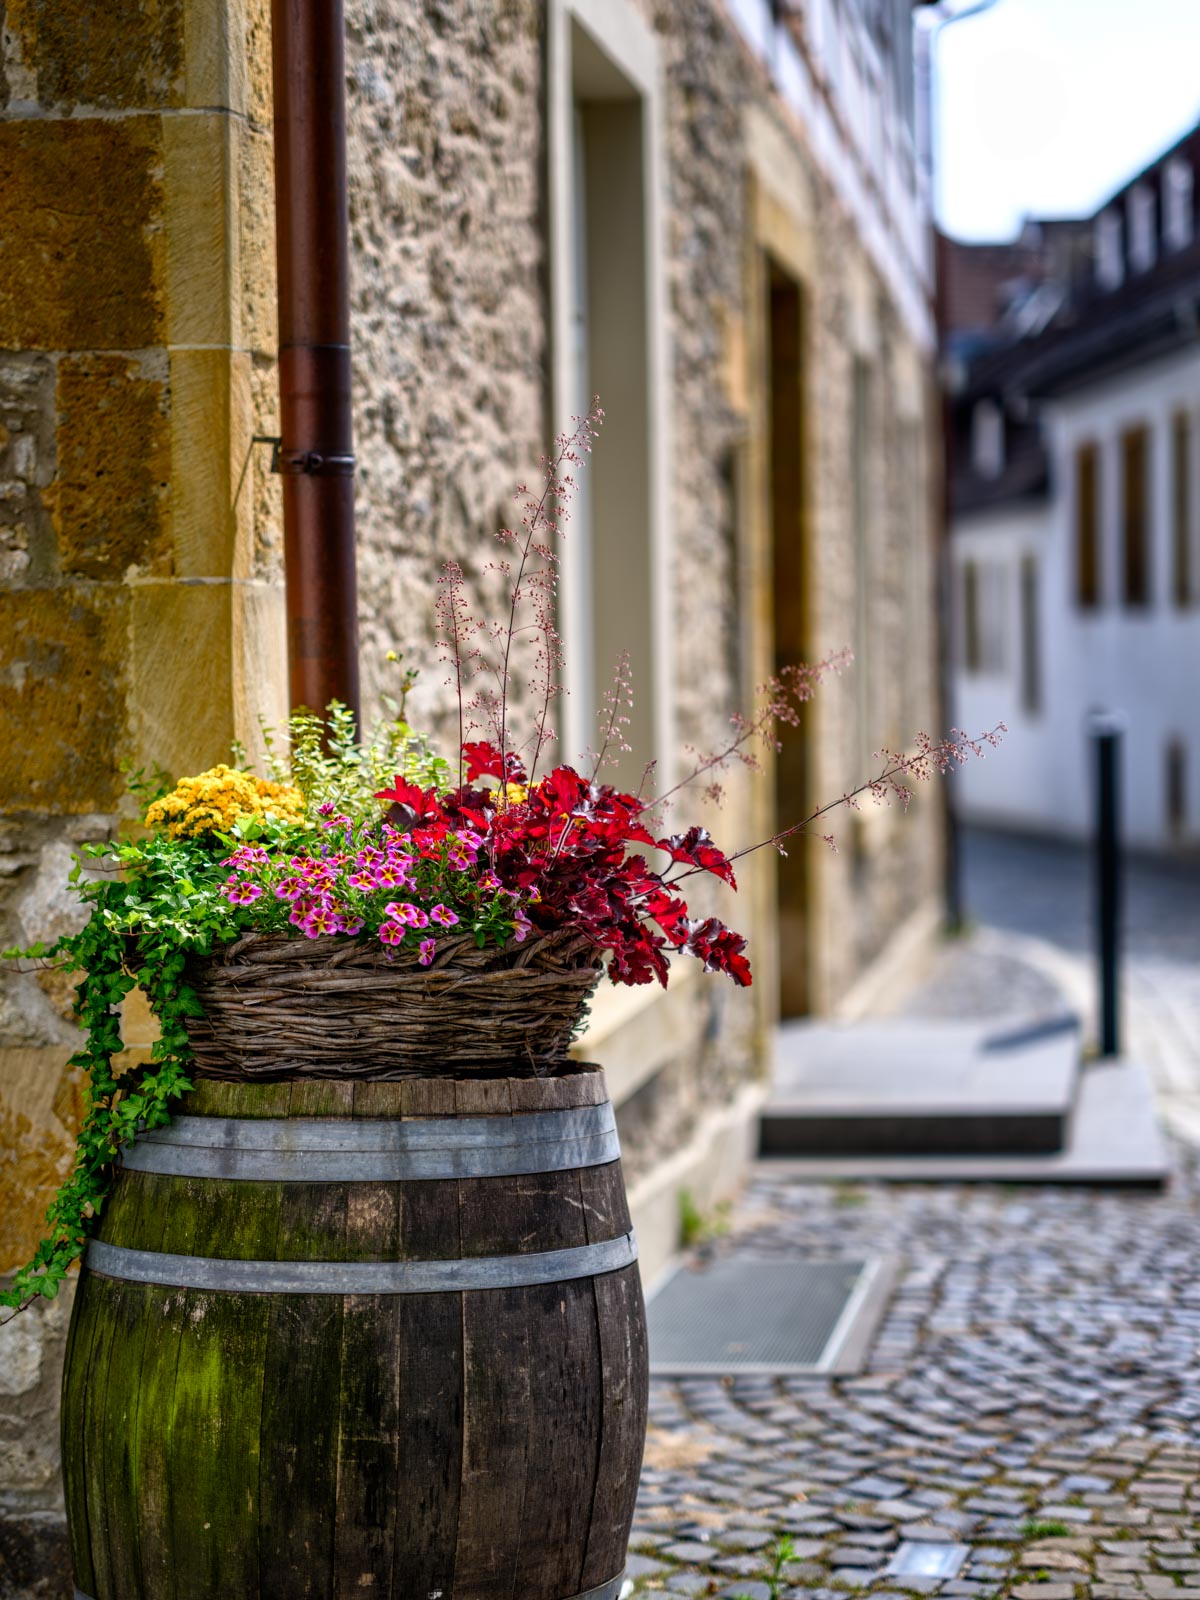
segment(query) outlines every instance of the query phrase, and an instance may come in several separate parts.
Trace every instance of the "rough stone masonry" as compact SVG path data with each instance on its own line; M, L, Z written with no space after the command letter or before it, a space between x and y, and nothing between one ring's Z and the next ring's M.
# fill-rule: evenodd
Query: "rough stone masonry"
M61 889L72 850L131 824L121 763L199 771L285 716L279 501L257 433L274 432L274 292L268 0L0 0L0 743L0 942L52 938L74 914ZM781 109L719 0L635 0L657 49L664 107L661 201L670 437L672 660L678 746L712 747L771 656L769 579L747 554L767 529L762 502L765 246L752 218L750 123L786 151L806 257L807 538L811 541L810 639L817 654L855 642L869 650L880 738L897 744L933 720L932 570L924 461L931 427L927 366L799 128ZM368 699L381 685L387 648L427 661L438 563L463 558L481 606L497 592L484 551L561 418L550 416L544 0L348 0L347 13L363 669ZM73 1041L70 986L60 974L4 973L0 990L0 1271L26 1257L69 1153L80 1088L65 1066ZM769 984L744 998L697 985L638 1024L662 1056L620 1115L633 1180L649 1175L758 1072L774 1002ZM936 889L937 814L926 804L912 814L846 819L837 856L815 844L810 923L817 1005L832 1008ZM37 1592L60 1516L53 1414L67 1303L30 1311L0 1351L0 1520L0 1591ZM811 792L826 798L860 775L854 684L830 684L811 717ZM773 941L774 869L766 852L745 873L743 914L769 974ZM714 826L732 843L748 842L771 817L771 789L736 779ZM863 472L867 538L855 542L851 418L856 383L867 370ZM433 664L413 697L416 718L445 733L447 694ZM131 1017L130 1043L145 1048L148 1020Z

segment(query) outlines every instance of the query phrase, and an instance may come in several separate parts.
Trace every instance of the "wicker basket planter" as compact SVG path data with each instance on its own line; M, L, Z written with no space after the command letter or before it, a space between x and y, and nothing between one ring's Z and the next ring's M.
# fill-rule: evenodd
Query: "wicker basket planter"
M570 1044L581 1027L601 969L595 944L575 933L534 937L503 950L477 948L472 937L442 938L432 966L419 966L415 952L401 951L391 961L377 943L334 937L307 939L251 933L209 958L193 960L189 974L206 1014L188 1025L197 1070L202 1077L255 1081L311 1076L386 1080L438 1076L547 1076L566 1059Z

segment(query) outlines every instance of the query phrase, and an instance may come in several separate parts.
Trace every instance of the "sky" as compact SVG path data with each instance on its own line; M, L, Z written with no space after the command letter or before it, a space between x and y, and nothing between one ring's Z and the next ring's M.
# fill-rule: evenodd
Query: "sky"
M1200 0L997 0L992 10L944 27L937 41L937 214L944 230L962 239L1011 238L1024 215L1084 216L1200 119Z

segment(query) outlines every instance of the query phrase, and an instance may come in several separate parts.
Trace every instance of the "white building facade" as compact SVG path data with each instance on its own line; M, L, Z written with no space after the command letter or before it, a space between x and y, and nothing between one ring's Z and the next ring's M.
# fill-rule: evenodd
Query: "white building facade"
M1005 722L1009 734L997 756L963 770L954 781L960 815L966 819L1075 838L1091 833L1094 804L1090 726L1095 713L1116 714L1123 728L1122 828L1130 846L1159 853L1200 848L1200 347L1191 316L1200 288L1192 214L1180 212L1182 154L1177 149L1113 200L1095 219L1094 281L1064 321L1037 339L1014 342L979 357L958 404L950 566L953 714L957 724L972 734ZM994 449L996 408L1003 419L1000 451ZM1112 238L1123 236L1122 255L1114 261Z

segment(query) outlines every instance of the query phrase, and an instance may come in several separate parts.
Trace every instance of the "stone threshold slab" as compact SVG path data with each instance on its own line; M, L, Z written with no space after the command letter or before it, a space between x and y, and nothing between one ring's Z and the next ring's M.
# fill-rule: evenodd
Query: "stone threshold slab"
M1068 1138L1079 1060L1079 1024L1073 1015L1059 1015L1007 1031L979 1024L908 1022L839 1024L822 1022L785 1024L778 1033L773 1087L762 1117L762 1155L849 1158L1050 1155L1063 1151Z
M1157 1119L1150 1077L1141 1063L1128 1059L1093 1064L1080 1069L1077 1095L1065 1149L1053 1155L931 1155L850 1157L761 1157L757 1169L763 1175L822 1181L969 1182L1104 1185L1161 1189L1169 1179L1170 1165L1166 1145Z

